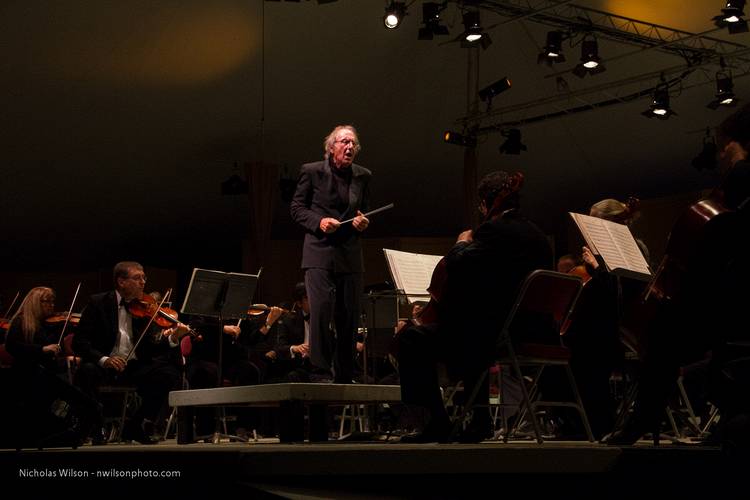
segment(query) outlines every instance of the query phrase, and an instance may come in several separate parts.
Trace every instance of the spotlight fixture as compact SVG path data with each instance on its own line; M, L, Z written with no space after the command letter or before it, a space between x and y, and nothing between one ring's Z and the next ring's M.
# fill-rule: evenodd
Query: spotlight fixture
M420 40L432 40L434 36L440 36L449 34L448 28L440 24L440 13L447 7L447 0L442 3L432 2L427 2L423 3L423 21L424 27L419 29L418 38Z
M453 131L446 131L443 136L444 142L458 145L472 148L477 145L477 141L475 136L471 135L466 135Z
M406 7L405 2L401 2L391 1L389 5L386 7L383 19L385 27L389 29L393 29L398 28L401 24L401 22L406 15Z
M510 79L504 76L503 78L488 86L480 90L478 93L479 98L483 101L491 101L493 97L503 92L511 87L512 83Z
M717 146L714 138L711 134L710 128L706 127L706 134L703 139L703 146L701 152L691 161L691 165L699 171L704 169L709 170L714 170L717 166Z
M606 69L602 63L598 53L598 41L594 39L584 40L582 41L581 56L580 63L574 68L572 72L581 79L588 74L594 75L606 71Z
M527 151L527 147L521 143L521 131L518 129L510 129L501 131L501 135L506 138L505 142L499 147L499 152L502 154L511 154L518 155L522 151Z
M726 0L725 8L722 9L722 14L714 17L712 19L717 27L727 27L729 34L743 33L748 31L748 26L747 21L743 19L744 13L743 9L746 2L745 0Z
M666 120L671 116L677 114L670 108L669 95L669 88L666 83L662 82L656 88L653 95L652 102L649 109L643 112L642 115L651 118L655 117L662 120Z
M465 29L464 33L460 36L461 42L461 46L464 48L471 48L480 46L485 50L492 42L489 36L482 28L480 22L480 15L478 11L468 11L463 14L463 22Z
M716 98L707 105L708 108L715 110L721 106L732 106L736 105L738 98L735 96L732 78L730 72L720 71L716 73L716 82L717 92L715 96Z
M545 62L550 65L556 63L564 62L565 58L562 52L562 47L563 33L559 31L551 31L547 33L546 45L538 56L537 63Z

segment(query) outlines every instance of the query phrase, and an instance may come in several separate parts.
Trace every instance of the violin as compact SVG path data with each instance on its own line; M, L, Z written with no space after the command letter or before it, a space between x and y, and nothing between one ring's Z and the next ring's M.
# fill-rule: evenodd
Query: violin
M153 318L153 322L163 328L169 328L180 322L178 318L178 314L175 310L165 307L160 307L151 295L145 294L139 299L133 299L127 305L128 312L134 317L139 318ZM191 329L188 334L197 340L203 339L201 334L195 330Z
M568 274L582 278L584 284L586 284L591 278L587 270L585 265L581 264L570 269L567 273Z
M53 315L45 319L46 324L57 324L64 323L68 317L68 312L67 311L63 312L55 313ZM69 323L74 326L77 326L80 321L81 313L71 313L70 316Z
M248 309L247 314L251 316L259 316L267 313L273 308L265 304L251 304ZM290 311L284 308L280 308L283 313L289 313Z

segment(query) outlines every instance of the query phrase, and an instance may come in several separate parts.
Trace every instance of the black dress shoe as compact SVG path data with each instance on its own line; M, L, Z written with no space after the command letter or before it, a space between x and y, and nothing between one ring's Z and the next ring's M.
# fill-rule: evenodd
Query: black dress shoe
M635 424L626 425L623 428L613 432L604 437L601 442L607 445L614 446L627 446L635 444L646 432L642 426Z
M429 424L420 432L409 434L402 436L399 442L402 443L446 443L450 442L450 436L452 428L448 421L437 424L432 422Z
M91 444L94 446L99 446L104 445L108 442L104 429L100 427L93 429L91 436Z
M153 424L145 420L141 421L131 421L126 424L123 430L123 440L128 441L135 441L141 444L145 444L149 445L158 443L159 441L153 437Z
M400 438L399 443L410 444L442 443L449 443L449 437L448 433L439 434L431 432L424 431L405 435Z

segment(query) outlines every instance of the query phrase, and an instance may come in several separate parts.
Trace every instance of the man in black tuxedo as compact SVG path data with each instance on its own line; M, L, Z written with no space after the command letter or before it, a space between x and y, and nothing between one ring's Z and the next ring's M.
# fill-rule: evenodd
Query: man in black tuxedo
M405 328L398 336L398 360L403 402L426 410L424 430L419 434L402 438L402 442L417 442L446 441L450 435L450 422L441 397L437 368L438 362L444 362L451 377L464 381L464 392L469 394L483 371L488 370L494 358L497 335L517 295L519 286L529 273L537 269L549 269L552 264L552 249L544 233L532 222L520 214L518 193L523 176L497 171L486 175L479 184L480 211L485 221L475 229L462 232L446 257L446 284L437 307L437 321L434 314L422 312L422 324ZM488 437L491 430L488 411L476 411L470 429L460 439L468 441L478 441ZM530 333L555 336L554 330L530 317L522 332L527 341ZM478 392L477 405L488 404L489 388L485 377L485 386Z
M138 338L148 323L149 318L135 318L128 311L128 302L142 298L146 276L140 263L127 261L116 264L113 273L115 290L92 295L82 314L73 344L74 352L83 359L76 373L76 384L86 393L98 400L98 389L104 382L116 384L134 384L142 400L142 405L123 431L123 437L146 444L153 444L153 424L167 399L169 391L180 388L180 372L177 364L180 340L190 329L180 323L171 328L162 330L154 324L138 344ZM129 354L137 342L138 347L129 359Z
M304 283L300 282L295 285L293 294L294 304L291 311L282 315L277 322L277 336L274 350L276 354L271 376L274 381L283 382L309 382L311 369L309 357L310 353L309 336L310 329L309 325L310 309L309 302Z
M324 160L302 165L291 207L291 215L306 231L303 249L302 267L305 271L305 282L310 304L310 360L319 371L330 373L332 368L335 383L351 383L353 374L354 337L358 324L362 286L363 263L360 236L370 223L362 212L367 210L371 171L352 162L361 148L355 128L349 125L342 125L335 128L326 138L324 144ZM339 222L351 218L351 222L343 224Z

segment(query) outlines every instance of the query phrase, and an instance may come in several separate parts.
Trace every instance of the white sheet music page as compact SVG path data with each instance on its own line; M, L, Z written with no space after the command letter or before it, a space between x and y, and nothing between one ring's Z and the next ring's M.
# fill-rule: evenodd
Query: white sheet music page
M593 253L600 255L604 261L608 271L637 279L648 280L651 275L649 268L629 228L625 225L594 217L570 212L571 216L579 228L587 244Z
M392 277L397 288L404 291L409 301L412 302L418 300L427 300L427 289L430 283L434 269L442 257L438 255L420 254L400 251L389 249L383 249L389 268Z

